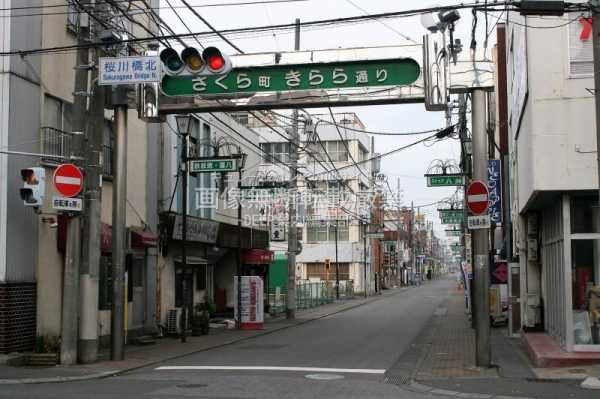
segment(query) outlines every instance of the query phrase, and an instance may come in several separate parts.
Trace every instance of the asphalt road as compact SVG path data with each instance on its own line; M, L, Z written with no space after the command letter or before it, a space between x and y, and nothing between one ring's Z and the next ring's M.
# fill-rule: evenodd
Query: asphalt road
M262 398L421 398L425 396L403 390L396 385L385 383L384 371L391 367L409 347L426 323L454 286L449 279L399 291L359 307L302 325L224 347L203 352L108 379L60 384L10 385L0 387L0 398L165 398L239 399Z

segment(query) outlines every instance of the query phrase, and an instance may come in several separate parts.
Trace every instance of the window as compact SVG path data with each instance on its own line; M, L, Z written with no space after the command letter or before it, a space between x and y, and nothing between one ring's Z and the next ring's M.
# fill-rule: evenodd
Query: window
M67 5L68 9L67 18L67 30L73 33L77 33L79 29L80 17L79 19L80 14L74 0L69 0Z
M184 303L183 299L184 299L182 287L183 271L181 267L177 266L175 270L175 285L174 289L175 293L175 307L182 307ZM186 271L186 283L188 298L189 303L192 303L193 291L193 275L192 268L188 267Z
M277 143L260 143L261 150L263 154L263 163L269 164L278 163L288 163L290 159L290 143L285 142L281 142Z
M71 135L69 134L72 130L72 105L55 97L46 95L44 99L44 118L43 125L41 129L41 139L42 145L41 152L48 155L69 156L71 151ZM56 163L60 163L62 160L55 158L49 158L42 160L45 162Z
M99 280L99 310L110 310L112 306L113 291L112 274L112 270L111 255L102 255L100 259Z
M196 290L200 291L201 290L205 290L207 287L207 265L199 265L196 269Z
M114 122L105 119L104 124L103 149L103 173L102 171L104 177L112 177L114 172L113 157L113 152L115 139L114 130Z
M339 141L327 141L327 149L329 154L331 158L334 162L343 162L348 161L348 152L346 148L346 143Z
M336 268L335 259L330 259L330 265L329 269L326 268L324 263L308 263L306 268L307 272L307 278L312 279L317 278L321 280L335 280L336 272ZM340 280L349 280L349 263L339 263L338 271Z
M572 76L588 76L593 74L593 35L589 35L588 39L583 41L581 37L582 29L582 25L579 21L578 17L579 13L570 13L568 17L570 21L577 19L577 21L569 24L568 26L569 42L569 74Z
M307 241L310 243L325 241L331 242L336 240L336 227L335 220L327 224L315 224L307 226ZM337 228L337 241L349 241L349 228L348 224L344 221L339 221Z
M319 141L315 143L310 143L308 146L308 150L312 155L311 159L316 162L317 159L322 162L327 161L331 158L332 162L344 162L348 161L348 152L345 143L341 141Z

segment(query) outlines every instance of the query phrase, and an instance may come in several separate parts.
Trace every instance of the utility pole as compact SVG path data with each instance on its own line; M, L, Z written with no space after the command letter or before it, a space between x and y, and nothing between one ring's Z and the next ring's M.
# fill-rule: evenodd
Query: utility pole
M238 174L238 181L237 186L239 195L237 207L237 235L238 233L237 242L237 261L236 265L237 285L237 321L237 328L241 330L242 322L242 301L241 297L242 291L242 247L242 206L243 193L242 188L242 169L239 167ZM239 153L241 154L241 147Z
M182 309L181 322L180 339L183 344L187 341L187 332L189 312L189 292L190 288L187 283L187 227L188 201L188 147L189 127L183 132L179 132L181 135L182 145L180 171L182 180L182 220L181 260L182 276L181 280L182 284L183 304Z
M103 156L104 114L104 105L105 87L92 83L91 88L90 108L86 131L85 167L84 220L82 247L82 258L80 274L80 296L81 308L79 323L79 362L84 363L94 363L98 357L98 326L99 269L101 252L101 188ZM99 48L94 48L93 63L97 65L102 52ZM96 82L98 75L98 69L94 67L91 71L91 82ZM96 33L101 25L94 19L91 31ZM98 9L100 5L96 3L93 12L103 15Z
M401 286L400 265L400 257L399 253L400 243L401 218L401 195L400 180L400 176L397 179L397 235L396 252L395 250L396 256L396 272L395 276L396 286Z
M409 235L409 244L410 252L411 260L410 258L411 267L411 271L413 283L416 283L416 267L415 263L414 244L414 223L415 219L414 214L414 201L411 201L411 211Z
M474 276L475 295L474 313L476 320L476 362L478 367L490 367L491 363L489 308L488 290L489 286L489 229L474 229L472 233L474 260L473 270ZM477 89L472 92L472 117L473 173L473 179L487 183L488 168L487 127L487 94L485 90Z
M81 239L81 215L73 214L69 216L63 280L63 288L61 350L61 365L74 365L77 361L78 325L79 303L79 282ZM88 74L87 64L89 63L89 50L85 45L89 40L89 27L80 26L77 35L77 41L79 46L76 57L74 91L73 128L78 134L71 136L74 143L73 152L77 155L82 155L82 135L85 129L87 109ZM82 1L81 6L89 6L89 0Z
M591 6L593 23L593 48L594 70L594 87L595 103L596 123L597 157L599 188L600 189L600 0L590 0L589 5ZM600 191L599 192L599 204L600 202ZM598 218L600 218L600 214L599 212Z
M286 309L286 319L295 319L296 303L296 279L295 281L296 269L297 235L296 195L297 189L297 180L298 176L297 169L300 144L298 128L298 110L294 108L292 116L293 120L292 124L290 156L290 174L289 195L294 197L289 200L288 214L288 279ZM295 19L295 39L294 48L297 52L300 48L300 19Z
M112 217L112 246L113 296L111 320L111 360L124 360L124 283L126 234L125 229L126 218L127 158L127 117L128 107L126 87L118 86L113 92L114 117L116 129L115 147L113 151L114 163Z
M366 219L363 224L363 261L364 267L363 271L364 275L364 295L366 299L368 295L367 282L367 244L366 246L367 238L367 227L368 225Z
M338 218L336 214L335 227L335 259L336 267L335 271L336 279L336 299L339 299L339 270L338 249ZM338 189L339 187L339 181L338 183Z

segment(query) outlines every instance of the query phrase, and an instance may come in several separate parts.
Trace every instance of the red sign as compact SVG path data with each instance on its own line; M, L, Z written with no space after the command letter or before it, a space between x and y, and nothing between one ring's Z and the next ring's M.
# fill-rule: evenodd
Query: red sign
M580 40L583 41L588 41L590 37L592 34L593 28L593 24L592 26L593 21L592 18L587 18L582 16L582 17L578 18L582 29L580 35Z
M469 209L472 213L476 215L480 215L486 212L488 208L489 200L489 192L486 184L480 181L473 181L468 187L466 195L467 195L467 204Z
M73 197L78 195L81 191L83 184L83 176L79 168L72 164L62 164L56 168L53 178L53 182L58 192L66 197Z

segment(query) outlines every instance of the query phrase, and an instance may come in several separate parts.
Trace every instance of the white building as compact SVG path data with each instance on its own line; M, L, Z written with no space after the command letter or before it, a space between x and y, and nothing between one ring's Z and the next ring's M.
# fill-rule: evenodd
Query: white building
M356 292L364 292L366 275L368 290L374 290L374 278L370 266L370 240L364 240L364 225L359 220L368 220L369 210L361 208L360 199L366 197L371 184L372 162L363 162L371 157L369 136L363 132L366 128L354 113L341 113L334 116L339 129L333 124L330 115L311 115L315 133L307 135L302 121L300 124L301 146L299 162L300 177L298 181L299 203L299 238L302 244L302 251L296 258L297 263L296 274L297 281L335 281L336 259L341 287L351 283ZM289 141L290 121L286 118L265 115L260 118L278 127L272 129L251 117L249 122L259 134L260 145L264 152L260 171L266 176L274 176L276 180L287 181L290 173L281 166L288 163L292 145ZM287 224L287 209L279 207L270 213L271 220L283 225ZM278 240L273 240L271 249L283 252L288 248L285 235ZM353 161L360 163L359 167L353 166ZM333 172L334 166L340 173Z
M513 225L513 254L519 259L521 290L521 323L524 328L541 327L568 351L600 350L600 342L589 345L590 329L588 324L581 322L589 319L586 297L591 287L600 285L600 254L599 250L600 228L598 222L598 184L594 101L593 90L592 37L582 34L582 25L575 14L567 14L562 17L522 17L512 12L506 34L511 197L511 206ZM525 23L531 26L563 26L551 29L524 28Z

